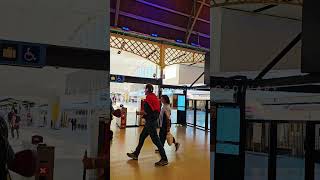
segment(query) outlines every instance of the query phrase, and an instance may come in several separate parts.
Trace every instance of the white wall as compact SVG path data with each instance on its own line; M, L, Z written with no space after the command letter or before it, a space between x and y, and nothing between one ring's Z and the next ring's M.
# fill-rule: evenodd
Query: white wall
M164 69L165 78L163 82L164 82L164 84L174 85L178 85L191 84L204 72L204 68L203 67L191 66L179 64L180 65L173 65L169 66ZM195 83L198 84L204 84L204 76L203 76Z
M118 54L119 49L111 48L110 51L110 72L111 74L115 74L131 76L138 76L152 78L154 73L156 73L156 65L150 61L145 58L142 57L129 52L123 51L121 51L121 54ZM138 74L136 71L140 69L145 70L152 69L153 73L150 73L152 74L146 73Z
M191 84L204 72L204 68L202 67L193 66L183 65L179 65L179 84ZM204 76L203 76L195 83L198 84L204 84Z
M26 1L16 0L0 0L0 20L1 24L0 35L0 39L23 41L59 45L65 46L89 48L105 50L108 49L109 43L109 1L103 0L76 0L78 1L70 0L30 0Z
M220 8L211 8L211 12L212 16L211 21L213 25L212 32L211 52L213 52L211 59L211 73L212 75L217 72L229 72L252 71L257 71L261 70L297 35L301 32L301 22L299 21L250 13L239 11ZM298 44L288 53L274 69L300 69L300 62L301 44Z
M180 78L179 69L180 69L179 65L170 65L172 66L167 66L164 70L165 79L163 80L163 84L172 85L178 85L179 83L179 76Z
M61 68L57 69L53 67L37 68L29 68L14 66L0 66L0 83L1 81L0 95L3 96L15 97L19 96L23 97L43 98L47 98L53 94L58 95L62 95L65 91L66 75L77 70L71 69Z

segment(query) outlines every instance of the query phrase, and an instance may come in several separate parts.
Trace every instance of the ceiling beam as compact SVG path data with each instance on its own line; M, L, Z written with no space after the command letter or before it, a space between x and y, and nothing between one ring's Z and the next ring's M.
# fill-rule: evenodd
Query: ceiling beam
M255 10L253 12L257 13L260 12L268 10L277 6L279 5L268 5L263 7L262 7Z
M188 19L187 30L185 37L185 42L188 43L187 40L188 32L190 31L192 23L193 23L193 18L195 18L196 12L197 2L196 0L192 0L192 8Z
M301 22L302 21L301 19L293 18L282 16L267 14L262 12L260 13L256 13L252 11L237 9L228 7L224 7L222 8L227 9L229 10L242 12L254 14L256 15L257 14L261 15L266 16L277 18L285 19L290 20L297 21Z
M189 17L189 15L185 13L181 12L168 8L162 6L149 2L148 2L144 0L135 0L138 2L149 6L163 10L169 12L179 15L186 17ZM198 20L208 24L210 24L210 21L209 20L201 19L203 18L198 18Z
M190 29L189 29L187 33L188 33L186 39L186 43L188 43L193 30L199 16L204 5L205 1L206 0L202 0L202 1L195 17L192 24Z
M211 7L210 4L206 3L203 3L205 6L209 7L210 8ZM196 2L201 3L202 3L201 1L199 0Z
M183 54L182 54L174 58L167 62L167 64L169 64L174 61L181 58L187 54L185 53Z
M187 32L187 29L177 26L170 24L165 23L151 19L144 17L129 13L121 11L119 11L119 15L126 16L124 17L132 18L137 20L142 21L153 24L164 27L180 31L185 32ZM210 37L210 35L193 31L190 33L197 35L199 34L202 37L209 39ZM115 9L113 9L109 10L113 13L115 13Z
M116 6L115 19L115 26L117 27L118 26L118 22L120 9L120 1L122 0L117 0Z
M272 5L268 5L257 9L252 12L255 12L256 13L268 10L278 6L277 4L270 4ZM293 0L289 0L287 1L291 1Z
M303 0L211 0L212 7L216 7L227 6L235 5L252 4L284 4L293 5L302 6L303 4Z

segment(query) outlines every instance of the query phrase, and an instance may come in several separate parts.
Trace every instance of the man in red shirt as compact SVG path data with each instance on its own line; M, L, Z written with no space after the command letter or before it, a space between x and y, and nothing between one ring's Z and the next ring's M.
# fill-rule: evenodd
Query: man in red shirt
M139 143L136 149L133 153L127 153L127 156L135 160L138 160L138 157L143 146L145 139L150 135L151 138L153 142L157 147L161 156L161 160L154 165L158 166L163 166L168 165L168 160L165 151L158 135L157 132L158 121L157 120L159 116L160 112L161 105L160 104L159 99L153 92L153 87L151 84L147 84L145 88L146 99L146 103L144 103L144 111L145 112L141 113L146 121L145 126L142 131L139 138Z

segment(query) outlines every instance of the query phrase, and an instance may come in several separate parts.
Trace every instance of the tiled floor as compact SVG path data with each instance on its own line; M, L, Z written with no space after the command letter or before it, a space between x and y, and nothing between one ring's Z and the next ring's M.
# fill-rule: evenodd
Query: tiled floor
M26 128L22 128L21 131L20 139L15 139L9 138L11 144L15 152L18 152L25 149L35 149L35 147L31 145L31 136L36 134L44 137L44 141L47 145L55 147L55 159L54 176L54 180L82 179L83 168L82 161L83 156L86 149L88 149L87 143L88 137L88 133L85 131L80 131L72 132L70 128L66 129L56 130L45 128L31 127ZM12 172L12 180L30 180L35 178L25 178L18 175Z
M172 127L172 133L181 144L181 149L177 152L175 152L173 147L165 146L166 153L169 159L169 165L165 167L155 167L154 163L160 159L159 155L154 153L155 147L152 143L151 139L147 138L138 161L131 161L125 154L134 150L138 142L139 134L141 132L141 128L135 128L119 129L113 125L114 135L114 139L111 148L111 180L123 180L127 179L136 180L186 180L190 179L205 180L210 180L210 161L209 142L210 144L209 134L201 130L197 130L193 128L177 127Z

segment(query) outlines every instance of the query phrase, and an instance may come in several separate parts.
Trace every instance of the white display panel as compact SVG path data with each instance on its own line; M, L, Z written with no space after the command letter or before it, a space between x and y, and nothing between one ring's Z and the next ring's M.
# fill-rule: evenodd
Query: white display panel
M33 0L29 1L13 0L0 0L0 20L1 24L0 35L0 39L30 42L75 47L104 50L108 49L109 37L108 38L109 16L109 1L103 0L93 0L89 1L85 0L57 0L53 1L49 0Z
M219 8L211 8L211 21L213 25L211 31L213 39L211 41L211 52L215 52L211 56L210 66L211 75L217 75L217 73L221 73L234 72L238 74L241 72L259 72L279 54L301 31L301 21L284 18L281 18L267 15L255 14L241 11ZM300 42L289 51L286 55L272 70L289 70L300 69L301 59L301 44Z

